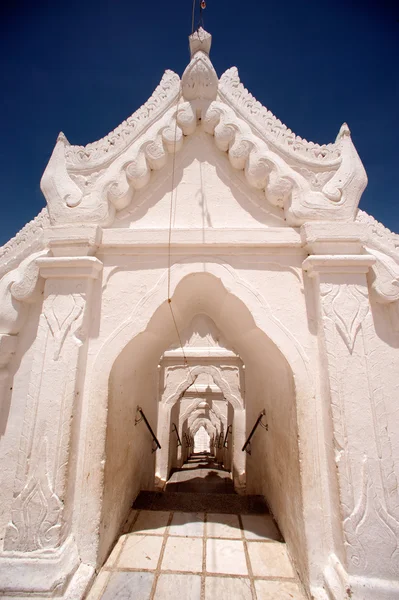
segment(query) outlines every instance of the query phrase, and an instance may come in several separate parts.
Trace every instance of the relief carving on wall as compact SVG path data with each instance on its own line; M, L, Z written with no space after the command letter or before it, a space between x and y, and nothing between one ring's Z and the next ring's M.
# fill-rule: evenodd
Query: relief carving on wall
M376 543L378 547L377 555L383 555L391 573L399 574L397 565L399 526L399 497L387 424L386 410L380 378L382 366L375 363L378 353L371 348L375 338L366 285L340 284L321 282L320 289L322 318L329 373L333 427L333 442L338 475L345 544L350 562L355 572L362 573L371 568L371 562L376 558ZM356 461L352 440L349 407L351 399L345 391L345 370L341 367L351 360L355 361L352 368L362 370L359 376L367 382L368 393L362 400L362 416L370 413L372 440L366 429L362 432L364 456L360 465ZM377 529L385 532L381 540L372 539L376 528L376 521L380 523ZM360 485L353 483L360 466L362 474ZM337 343L337 334L345 344Z
M5 550L29 552L58 547L63 541L68 531L63 519L64 498L67 482L67 470L70 447L70 434L75 396L75 383L79 349L83 335L81 331L86 300L82 289L84 285L80 282L74 284L72 293L65 294L57 287L61 284L55 280L47 283L47 294L40 319L32 368L19 451L11 519L6 532L4 546Z
M20 494L15 499L12 510L12 521L7 527L5 539L5 549L29 552L53 547L57 545L61 526L60 517L63 504L59 498L54 492L50 483L47 445L47 439L45 436L41 443L41 447L36 460L36 464Z
M79 324L78 319L82 314L85 304L85 300L81 294L72 294L68 296L54 296L50 305L47 305L44 314L48 324L51 333L54 339L54 352L53 356L54 360L58 360L66 337L75 323L75 329Z
M332 318L336 327L347 347L349 352L352 353L356 338L362 323L369 310L367 298L367 291L361 286L347 284L335 285L328 283L320 284L320 291L322 298L323 313L328 318Z

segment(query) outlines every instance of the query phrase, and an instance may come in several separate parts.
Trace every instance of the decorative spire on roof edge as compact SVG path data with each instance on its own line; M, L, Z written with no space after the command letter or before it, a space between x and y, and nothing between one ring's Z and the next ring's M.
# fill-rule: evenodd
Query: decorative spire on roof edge
M336 139L336 143L340 141L343 137L349 136L350 138L351 134L349 127L346 122L344 122L341 127L338 134Z
M189 36L189 40L191 60L184 72L181 80L183 98L188 101L211 101L216 99L218 90L218 78L215 70L209 58L212 36L201 27ZM197 111L204 107L196 107Z
M192 33L189 37L190 57L192 58L198 51L202 51L209 56L211 46L212 38L211 34L207 32L201 27Z

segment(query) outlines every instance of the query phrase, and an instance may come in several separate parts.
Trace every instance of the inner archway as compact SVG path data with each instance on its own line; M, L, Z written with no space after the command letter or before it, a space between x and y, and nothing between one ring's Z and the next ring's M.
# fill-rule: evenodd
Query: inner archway
M202 424L194 435L194 453L210 452L210 443L211 439L210 436Z
M182 332L196 314L205 314L215 323L236 354L240 357L245 368L245 436L249 432L261 411L265 409L269 426L268 433L260 431L253 438L251 458L246 458L246 484L248 493L264 495L297 562L301 567L301 549L305 545L299 458L295 389L292 371L285 357L268 335L257 326L251 313L259 315L259 306L247 306L235 295L227 291L220 279L209 273L193 273L183 278L175 288L172 303L176 324ZM143 408L153 428L158 420L159 399L162 392L159 388L158 366L160 357L178 339L168 304L164 301L155 311L143 331L134 337L122 350L114 363L109 380L108 424L107 428L100 557L106 555L134 498L141 489L151 489L155 465L154 454L151 454L151 437L142 425L134 426L137 403Z

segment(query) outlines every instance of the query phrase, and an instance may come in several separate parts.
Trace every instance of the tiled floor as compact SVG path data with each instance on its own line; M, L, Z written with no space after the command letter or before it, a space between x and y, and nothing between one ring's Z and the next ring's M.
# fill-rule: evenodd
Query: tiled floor
M125 534L119 540L88 595L86 600L214 600L218 599L237 600L305 600L288 556L285 544L280 541L280 535L270 515L241 515L206 513L193 513L138 510L133 511Z

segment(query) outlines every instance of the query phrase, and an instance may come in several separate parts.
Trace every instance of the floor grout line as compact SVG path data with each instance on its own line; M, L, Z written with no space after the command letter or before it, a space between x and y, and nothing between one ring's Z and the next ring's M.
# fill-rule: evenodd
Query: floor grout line
M204 512L204 517L203 540L203 550L202 563L201 586L201 600L205 600L206 590L206 562L207 540L207 514L208 513Z
M149 600L153 600L155 595L158 582L161 572L161 568L166 546L169 536L169 528L171 523L173 519L174 511L169 512L168 520L166 525L161 548L157 564L156 570L153 571L154 575L154 579L152 587L149 598Z
M242 519L239 513L238 518L241 530L242 540L247 566L249 581L250 581L251 593L253 600L257 600L257 596L251 562L247 545L247 541L245 537L245 532Z
M96 576L90 589L87 594L88 596L91 590L94 586L95 582L97 578L101 572L108 573L104 583L102 586L98 595L98 599L101 599L108 585L113 572L115 572L114 568L117 564L120 557L123 549L126 543L129 532L123 533L124 529L122 527L122 534L117 540L109 555L108 555L107 559ZM118 552L114 558L113 565L109 571L105 568L107 563L107 562L122 536L125 536L121 544ZM138 518L139 510L136 510L132 521L129 525L128 529L131 530ZM132 509L127 519L124 528L129 521L131 515Z
M107 560L97 575L104 571L104 581L96 596L91 600L100 600L106 591L113 573L129 572L136 573L147 573L153 575L151 590L148 600L155 600L160 574L175 575L194 575L201 578L200 600L206 600L206 578L220 578L234 580L246 579L250 585L252 600L257 600L257 596L255 584L256 581L267 581L279 583L288 583L295 584L301 592L303 588L298 577L264 576L254 576L249 551L249 543L269 543L282 544L278 541L266 538L253 540L247 538L241 514L237 514L241 538L235 538L220 536L208 537L209 529L209 516L219 513L200 511L192 511L203 517L203 535L170 535L170 529L175 515L182 511L165 510L160 512L168 513L164 534L152 533L145 534L145 530L133 532L132 530L141 515L146 512L146 509L136 509L130 523L130 514L126 522L122 534L107 559L109 559L119 540L123 537L119 548L111 565L107 567ZM211 572L207 572L207 540L217 540L229 542L236 541L241 541L243 545L248 575ZM167 569L161 569L169 537L176 541L178 539L202 539L202 555L201 570L195 571ZM162 542L155 570L151 569L128 567L119 567L119 562L129 537L138 535L152 537L162 537ZM192 521L182 524L183 527ZM95 578L91 589L96 582Z

